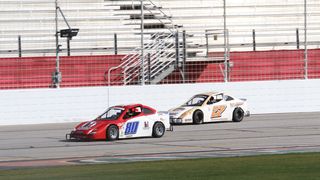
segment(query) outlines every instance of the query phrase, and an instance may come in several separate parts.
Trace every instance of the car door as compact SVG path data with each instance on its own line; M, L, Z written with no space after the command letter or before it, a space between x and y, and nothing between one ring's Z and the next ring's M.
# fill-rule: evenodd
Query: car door
M224 95L225 102L227 103L228 107L228 114L225 115L228 115L228 120L232 120L233 116L233 112L234 110L237 106L237 100L233 97L228 95Z
M223 93L222 93L220 94L219 94L212 96L214 99L211 105L211 112L210 117L212 121L223 121L228 120L228 116L230 109L230 104L225 101Z
M150 127L150 121L149 123L148 119L143 113L140 106L139 106L127 110L127 111L123 118L125 121L125 122L120 131L120 135L119 133L120 138L128 138L141 137L150 136L151 135L149 125ZM138 109L140 109L139 111L135 111Z

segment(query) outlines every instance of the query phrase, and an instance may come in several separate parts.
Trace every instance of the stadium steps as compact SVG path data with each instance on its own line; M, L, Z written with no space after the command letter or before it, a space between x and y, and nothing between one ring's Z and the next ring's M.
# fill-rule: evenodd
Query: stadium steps
M174 60L173 55L168 53L166 48L173 48L174 46L172 39L174 38L173 34L177 31L178 26L174 25L171 19L171 16L169 16L162 11L162 7L156 5L151 1L147 1L143 8L147 14L143 16L145 17L144 29L151 30L147 32L150 36L149 43L145 43L145 53L150 55L151 61L148 65L144 64L142 65L149 67L149 72L148 76L144 71L140 78L140 67L141 62L141 58L135 58L140 56L141 50L138 48L133 51L132 55L126 56L123 60L124 64L124 68L123 72L124 76L124 84L131 84L134 82L138 82L138 80L142 78L146 80L147 76L153 79L149 79L150 83L159 82L170 73L174 70L172 65ZM119 10L116 11L121 15L128 15L129 19L125 19L124 25L132 26L132 25L136 27L135 30L139 31L141 24L141 16L140 14L141 4L128 4L119 1L116 5L119 5ZM152 31L154 29L163 29L161 33ZM157 48L161 48L161 52L157 51L156 52ZM167 31L169 33L162 33ZM151 71L153 73L150 75Z

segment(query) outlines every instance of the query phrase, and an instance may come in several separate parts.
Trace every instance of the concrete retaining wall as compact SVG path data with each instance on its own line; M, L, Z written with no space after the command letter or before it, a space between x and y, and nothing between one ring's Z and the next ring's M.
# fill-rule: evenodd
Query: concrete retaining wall
M110 105L133 103L142 103L160 110L167 110L183 103L191 96L197 93L212 91L222 91L227 92L237 97L248 99L249 104L252 114L271 113L298 112L305 112L320 111L320 79L314 80L269 81L245 82L217 83L189 84L161 85L135 86L101 87L68 88L54 89L36 89L14 90L4 90L0 91L0 125L28 124L49 123L56 123L89 120L94 118L104 111Z

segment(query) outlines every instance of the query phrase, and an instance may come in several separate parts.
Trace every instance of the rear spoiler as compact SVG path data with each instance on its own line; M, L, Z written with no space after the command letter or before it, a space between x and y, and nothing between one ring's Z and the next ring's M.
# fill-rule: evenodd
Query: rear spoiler
M159 111L156 113L161 114L166 114L164 115L169 114L169 111Z
M157 112L159 116L166 116L168 118L169 122L168 126L169 124L169 127L165 130L169 131L173 131L173 127L171 123L170 122L169 111L159 111Z

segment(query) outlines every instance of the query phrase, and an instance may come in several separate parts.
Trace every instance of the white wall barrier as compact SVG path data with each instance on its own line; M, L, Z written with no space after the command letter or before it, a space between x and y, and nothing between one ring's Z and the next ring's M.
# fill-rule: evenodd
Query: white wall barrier
M133 103L140 103L145 104L160 110L167 110L181 104L193 95L197 93L213 91L225 91L237 97L248 99L249 106L252 114L271 113L300 112L305 112L320 111L320 80L292 80L288 81L269 81L247 82L217 83L191 84L159 85L133 86L102 87L64 88L58 89L34 89L12 90L0 90L0 125L31 124L71 122L89 120L93 119L105 110L110 105Z

